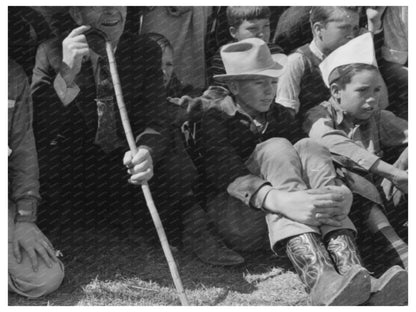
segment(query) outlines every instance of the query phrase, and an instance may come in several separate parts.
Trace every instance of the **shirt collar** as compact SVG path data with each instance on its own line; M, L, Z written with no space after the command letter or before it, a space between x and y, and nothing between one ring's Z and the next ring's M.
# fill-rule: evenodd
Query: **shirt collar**
M337 101L332 96L329 101L336 115L335 122L338 127L344 120L345 119L347 119L345 113L342 109Z
M368 124L371 118L370 118L366 120L358 120L360 121L355 120L351 117L348 116L338 103L332 96L329 101L336 115L335 122L337 126L342 125L340 124L345 123L350 124L355 126L359 125L365 127L366 124Z
M312 40L312 41L309 46L309 47L313 54L319 58L322 62L325 59L326 55L325 56L317 46L315 40Z

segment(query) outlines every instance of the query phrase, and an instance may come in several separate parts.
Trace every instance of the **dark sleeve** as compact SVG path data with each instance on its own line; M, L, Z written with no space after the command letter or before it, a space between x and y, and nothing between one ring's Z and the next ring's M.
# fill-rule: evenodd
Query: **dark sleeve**
M271 106L270 112L275 123L278 131L277 136L286 138L293 144L303 138L307 136L303 130L299 118L296 118L296 113L293 109L274 102Z
M39 191L39 175L37 154L32 127L32 104L28 81L22 69L15 66L9 67L9 100L14 101L14 106L9 108L9 147L11 151L8 164L11 198L16 203L18 211L25 211L29 214L19 217L21 221L35 221L36 217L36 213L37 203L40 198Z
M228 138L228 131L226 126L227 118L224 114L214 108L207 111L202 118L201 135L201 143L207 177L218 190L225 191L230 183L234 181L236 178L250 174L244 163L243 159L239 156Z
M221 86L226 88L227 86L225 83L219 82L214 79L214 75L224 74L226 73L222 59L221 60L220 50L218 50L212 58L211 61L210 65L208 68L208 79L209 85Z
M34 118L33 127L36 137L38 146L38 150L46 146L56 135L60 127L60 110L63 109L63 105L54 88L54 80L57 74L51 63L51 59L50 54L51 46L46 43L40 45L37 51L35 65L33 72L31 89L31 93L33 101ZM56 115L50 115L51 112L56 112Z
M139 134L138 145L145 145L150 147L153 160L157 162L164 153L168 145L169 135L169 124L168 111L166 99L166 91L163 82L163 74L161 68L161 58L162 54L160 47L152 41L147 39L143 39L139 41L143 46L144 58L141 60L145 63L141 66L145 71L144 80L141 91L143 99L140 99L144 109L139 110L145 115L145 131Z
M377 62L380 63L383 58L382 55L382 47L384 44L384 30L382 30L382 31L378 33L373 35L374 45Z

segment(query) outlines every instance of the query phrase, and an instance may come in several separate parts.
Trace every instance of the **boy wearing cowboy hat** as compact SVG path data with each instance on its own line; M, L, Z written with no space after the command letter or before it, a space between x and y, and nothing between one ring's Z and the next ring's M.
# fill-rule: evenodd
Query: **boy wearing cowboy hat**
M335 252L346 237L342 234L347 230L355 231L355 227L347 217L351 204L351 192L335 178L335 172L328 150L309 139L303 139L292 145L288 140L297 141L291 131L296 127L289 112L274 102L277 81L284 68L285 56L281 56L275 63L265 42L254 37L224 46L221 53L227 74L214 76L227 84L233 96L214 104L205 114L202 123L202 148L207 176L212 184L209 190L212 196L218 196L227 192L229 197L242 201L240 209L252 208L265 215L272 251L279 252L283 247L310 294L310 304L315 305L356 305L364 303L370 297L370 277L366 269L359 265L352 265L350 270L344 276L338 273L332 260L349 261ZM220 209L227 210L228 201Z

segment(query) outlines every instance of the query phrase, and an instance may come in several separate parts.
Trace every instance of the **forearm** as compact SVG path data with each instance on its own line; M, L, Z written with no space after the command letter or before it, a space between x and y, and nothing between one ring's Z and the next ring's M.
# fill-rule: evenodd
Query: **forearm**
M275 189L271 189L267 194L265 197L263 204L263 208L267 211L274 213L281 214L286 216L287 214L287 206L283 204L284 197L288 192Z
M399 169L390 164L379 159L379 160L375 162L373 166L370 168L370 172L392 181L403 171Z
M348 138L344 131L334 129L329 126L332 122L332 120L323 118L311 123L311 127L304 125L304 129L309 132L309 136L314 139L329 149L331 153L342 156L368 171L380 157L368 151ZM344 164L344 166L348 167L348 163Z

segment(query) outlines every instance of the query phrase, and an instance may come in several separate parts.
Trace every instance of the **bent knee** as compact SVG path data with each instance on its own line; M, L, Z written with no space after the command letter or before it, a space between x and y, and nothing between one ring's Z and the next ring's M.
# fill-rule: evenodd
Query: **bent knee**
M259 144L258 144L256 148L258 152L261 152L262 154L275 156L280 154L285 153L289 150L293 150L293 146L287 139L283 138L271 138Z
M294 147L299 154L306 153L307 153L311 155L325 155L330 156L330 152L329 152L328 148L322 145L316 141L310 138L303 138L294 144Z
M53 262L53 266L50 268L45 265L42 260L40 261L38 271L34 272L31 266L29 267L16 267L11 271L9 267L9 289L23 296L30 298L37 298L49 294L58 289L62 282L64 277L64 267L61 261Z

